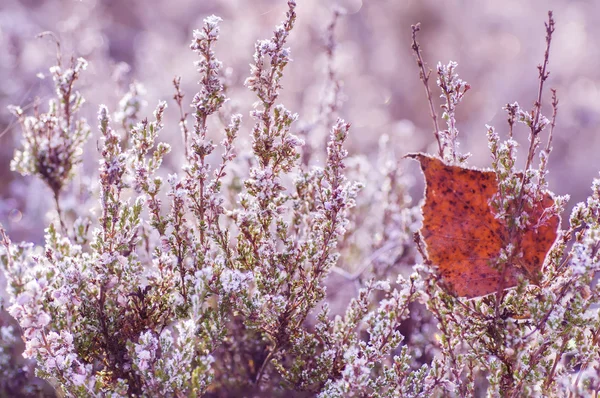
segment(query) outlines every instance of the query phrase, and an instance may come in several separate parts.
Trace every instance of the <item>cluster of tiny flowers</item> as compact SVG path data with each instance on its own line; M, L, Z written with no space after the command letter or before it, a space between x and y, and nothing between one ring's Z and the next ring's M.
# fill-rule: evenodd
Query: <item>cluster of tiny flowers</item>
M30 249L23 248L14 252L16 246L5 240L5 249L8 255L6 272L14 293L11 299L12 304L8 309L9 313L19 321L26 347L23 355L27 358L34 358L38 364L38 374L57 378L69 393L74 395L90 393L95 380L91 365L85 363L79 358L75 349L73 334L68 330L55 329L51 326L56 316L64 310L63 316L69 314L73 307L78 305L76 299L65 305L61 299L64 294L69 282L63 279L71 274L63 273L69 260L60 263L60 268L48 261L52 254L47 253L48 258L33 256ZM28 257L33 261L23 272L13 266L22 262L24 257ZM57 239L51 226L48 234ZM78 247L73 247L73 255L77 255ZM62 240L61 243L68 245L68 241Z
M87 67L87 61L82 58L72 61L71 67L67 68L56 65L50 68L57 97L52 99L48 103L48 110L44 113L40 112L38 101L34 103L33 115L27 116L22 108L15 106L8 107L19 120L22 130L22 149L16 151L15 156L11 164L11 169L26 175L34 175L40 178L52 191L57 201L64 185L69 181L73 174L73 167L80 162L82 153L81 148L89 136L90 128L84 118L78 118L77 114L85 100L74 86L80 75Z
M533 126L534 120L531 113L525 111L515 102L504 107L508 114L509 130L509 136L505 141L500 141L500 137L493 127L487 126L488 145L492 156L492 167L497 176L499 190L490 203L497 217L511 227L520 230L543 223L553 215L560 214L569 198L568 195L556 197L554 206L544 213L539 220L529 220L525 209L534 207L535 203L539 203L547 191L547 166L548 158L552 148L548 144L548 148L539 151L540 163L538 169L534 168L531 159L539 144L539 135L550 122L541 114L537 125ZM518 143L513 137L513 128L516 122L522 123L539 132L530 140L529 158L526 169L522 173L517 171L516 167Z
M197 61L196 65L201 76L200 85L200 89L194 98L191 105L195 110L195 131L198 136L204 137L206 133L206 121L207 117L217 111L226 100L223 90L223 86L219 74L223 64L216 58L212 47L219 35L219 23L222 19L213 15L204 20L204 28L193 32L194 39L189 47L201 56L201 60Z
M596 178L593 182L592 187L592 194L585 203L579 203L574 207L570 219L571 229L586 227L578 232L577 239L572 248L571 267L574 274L583 276L593 274L598 271L600 264L600 249L597 242L600 241L600 179Z
M447 122L447 130L439 132L445 160L450 163L462 163L471 155L467 154L461 155L459 153L458 129L456 125L456 109L466 93L470 88L469 84L458 77L458 75L455 71L458 65L456 62L450 61L446 66L438 62L437 69L438 78L437 84L441 90L441 98L445 101L441 106L443 112L441 117Z
M492 200L491 204L495 212L497 218L505 220L511 216L510 212L512 206L519 195L521 180L516 169L516 152L519 144L511 137L504 141L500 142L500 138L493 126L486 126L487 130L488 146L491 152L492 162L492 168L496 173L498 181L498 193ZM520 217L516 217L516 221L520 222Z
M271 39L257 41L255 47L254 62L251 66L251 76L247 78L245 83L247 87L256 93L258 98L266 104L272 104L276 101L280 87L280 81L283 76L283 71L285 67L290 61L290 52L289 48L284 47L288 36L294 25L296 18L295 8L297 3L293 0L288 1L288 12L284 24L277 26ZM266 59L270 60L270 68L266 67Z
M121 124L125 132L128 133L139 119L139 114L146 104L144 97L146 90L142 84L136 82L129 85L129 89L121 99L119 102L119 110L115 113L114 118L116 122Z
M409 281L400 276L397 281L398 289L391 290L390 284L385 281L374 283L368 283L366 287L360 291L357 299L351 302L345 315L344 319L337 318L333 330L326 332L333 334L329 338L340 356L335 359L343 369L339 379L328 381L319 396L325 397L366 396L392 394L403 382L403 378L398 378L394 381L386 379L382 376L377 377L373 370L374 364L383 363L385 373L390 369L385 360L394 349L399 346L403 339L398 330L398 325L409 317L409 305L418 295L419 284L417 274L413 274ZM370 335L367 342L348 335L348 331L356 327L360 322L364 322L368 325L366 331ZM375 310L369 311L369 297L376 289L387 293L388 298L382 300ZM404 362L411 359L405 350L398 355L393 355L392 362Z
M34 396L39 393L37 386L33 383L26 383L27 379L33 374L34 361L19 358L14 355L15 347L20 339L19 333L19 329L5 320L0 320L0 375L3 375L0 379L0 396ZM0 308L3 308L2 298L0 300Z

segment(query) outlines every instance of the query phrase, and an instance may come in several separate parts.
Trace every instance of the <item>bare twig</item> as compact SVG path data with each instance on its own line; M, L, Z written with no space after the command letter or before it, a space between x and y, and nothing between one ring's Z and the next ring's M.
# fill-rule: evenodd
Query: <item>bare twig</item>
M531 167L536 150L539 144L539 134L542 130L544 126L540 125L540 121L542 104L542 97L544 84L549 75L547 68L549 61L549 57L552 35L555 29L555 24L552 11L548 11L548 21L545 25L546 29L546 48L544 54L544 59L542 64L538 65L539 81L538 94L532 111L532 119L530 127L530 133L529 137L530 143L527 160L521 180L521 184L519 193L519 197L517 201L518 209L515 214L521 214L524 206L524 193L525 187L528 182L527 172Z
M50 37L51 39L55 44L57 48L56 58L57 60L57 64L58 66L62 66L62 54L60 40L58 36L52 31L43 31L36 35L36 38L39 38Z
M517 110L518 112L518 107L516 103L514 104L506 104L505 108L508 114L508 119L509 129L508 134L509 138L513 139L513 131L516 120Z
M558 103L559 103L556 92L556 89L551 89L552 95L552 107L553 111L552 115L549 135L548 140L546 147L546 151L549 155L552 149L551 143L552 145L552 141L554 129L556 124L556 120L558 108Z
M420 23L411 26L412 32L412 45L411 47L414 53L420 72L420 78L424 85L430 109L431 117L434 129L434 134L438 144L440 158L443 158L443 148L440 137L437 116L433 103L430 89L428 83L431 72L431 70L426 70L425 63L423 59L420 46L417 41L417 34L420 30Z
M188 156L188 139L189 131L187 127L187 120L188 113L183 110L182 99L183 101L184 95L181 89L181 76L174 77L173 83L176 91L173 97L177 104L180 112L180 128L183 134L185 156L187 160Z
M533 121L530 127L530 146L525 170L529 169L539 142L538 136L542 129L539 122L540 121L542 104L542 97L544 84L549 75L547 68L549 60L549 55L551 43L552 35L555 29L555 23L553 17L552 11L548 11L548 21L545 25L546 29L546 47L544 55L544 59L542 65L538 65L539 81L538 94L532 111ZM526 180L526 173L524 173L522 181L521 191L522 193Z

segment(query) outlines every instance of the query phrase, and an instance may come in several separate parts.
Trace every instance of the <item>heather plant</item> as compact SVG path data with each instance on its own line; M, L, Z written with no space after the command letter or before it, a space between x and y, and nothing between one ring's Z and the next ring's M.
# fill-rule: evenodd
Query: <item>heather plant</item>
M542 275L534 275L540 280L535 284L528 284L524 278L515 289L497 292L479 299L464 301L448 295L439 285L429 269L424 269L425 279L426 305L437 320L440 333L441 366L455 394L461 396L475 396L481 386L477 381L483 375L487 376L487 396L577 396L598 395L598 357L597 332L600 325L598 314L598 290L594 279L598 265L597 241L592 244L589 238L597 228L596 202L598 180L593 180L592 193L587 202L575 205L567 230L559 230L556 242L547 256ZM493 261L500 269L517 266L524 254L515 249L525 234L540 227L550 219L561 215L568 197L555 196L553 202L538 219L530 219L527 209L537 205L547 191L546 173L558 107L557 91L552 91L552 116L551 121L541 113L543 88L549 74L547 69L551 42L555 27L553 16L550 12L546 28L546 50L543 63L539 67L539 91L531 111L525 111L518 103L508 104L505 108L508 114L508 138L503 142L494 128L488 125L488 139L492 157L492 168L496 175L498 192L489 203L496 217L507 227L509 242ZM447 103L442 106L448 129L440 133L434 118L440 154L450 161L457 159L455 140L457 136L453 112L468 86L454 75L455 63L438 67L438 84ZM529 146L524 172L516 171L517 142L513 130L518 123L524 124L529 131ZM413 30L413 45L425 86L429 75L424 71L421 53L415 36L419 29L417 25ZM542 132L549 128L545 149L539 150ZM539 167L534 167L534 156L539 153Z
M81 73L87 66L87 61L82 58L70 61L69 67L64 67L60 54L60 46L57 41L58 52L57 65L50 68L56 96L48 102L48 112L40 112L38 103L34 103L33 110L33 115L25 116L23 109L17 105L9 107L12 113L17 117L22 129L22 150L17 150L11 165L11 169L18 171L23 175L34 175L42 180L50 189L53 195L59 215L59 219L62 223L61 207L59 201L63 188L73 176L74 168L81 160L82 148L90 133L90 128L85 118L78 118L78 112L85 101L82 96L74 87Z
M98 208L66 218L60 207L60 196L71 182L91 129L78 114L84 102L75 85L86 64L81 58L65 68L60 60L51 70L57 92L45 113L12 108L21 125L23 142L13 161L14 170L41 178L55 198L56 215L45 231L45 246L13 242L0 226L0 258L8 281L9 313L19 322L25 357L35 360L37 375L49 381L62 396L318 396L322 397L537 396L592 396L600 390L598 339L600 294L594 278L600 258L600 179L595 179L588 200L575 206L565 230L561 230L536 280L521 279L517 287L470 299L453 295L440 279L417 230L421 209L407 194L412 183L401 173L399 156L389 146L392 135L380 138L379 164L372 166L346 150L351 124L337 117L343 87L335 71L335 26L342 13L336 10L326 33L327 82L318 118L298 127L299 116L280 102L286 68L292 59L288 41L296 22L296 2L290 0L284 21L269 39L257 41L246 87L256 96L250 116L250 148L236 148L246 130L242 115L232 112L217 49L221 18L211 15L194 34L190 49L197 54L198 91L188 103L179 76L172 80L184 155L174 171L166 165L172 146L159 141L164 132L177 130L167 116L167 102L159 101L150 120L142 117L145 91L140 83L131 84L113 115L105 104L97 111L99 162L97 187L91 191ZM544 117L541 110L554 23L551 13L546 28L547 49L539 73L539 91L530 112L516 103L507 105L508 131L504 142L492 126L486 127L492 164L499 190L489 203L494 215L508 229L510 241L491 261L502 270L520 262L519 241L529 231L562 214L568 197L553 196L553 203L539 219L531 220L527 211L548 195L547 175L559 97L553 90L551 119ZM458 77L456 63L439 64L436 71L446 129L439 127L427 70L417 39L418 26L414 26L412 43L431 112L438 157L448 164L466 166L469 154L460 154L457 109L470 86ZM339 275L357 289L341 310L332 304L331 275ZM0 370L12 371L5 349L15 337L16 329L1 325ZM528 129L529 144L524 172L517 171L518 125ZM320 125L328 125L324 162L318 166L319 141L312 136ZM549 139L540 151L541 136L547 131ZM214 130L223 136L218 144L213 143Z

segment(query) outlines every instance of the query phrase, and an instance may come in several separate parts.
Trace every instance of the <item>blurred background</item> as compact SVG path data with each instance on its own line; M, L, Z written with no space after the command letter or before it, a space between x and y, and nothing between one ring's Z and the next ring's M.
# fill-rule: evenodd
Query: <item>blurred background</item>
M289 39L293 61L287 68L280 102L299 115L298 129L316 120L327 75L324 34L337 5L348 12L340 19L336 31L335 69L343 85L343 103L339 114L352 124L349 152L370 163L377 164L379 138L387 133L398 158L411 151L435 151L427 102L410 47L412 23L421 22L420 43L429 67L435 69L437 62L457 61L459 76L472 85L457 113L462 152L471 152L470 166L486 167L490 164L485 124L494 125L502 137L508 129L503 105L516 101L529 110L537 94L537 66L543 59L547 10L554 10L556 30L551 50L547 88L557 88L560 105L550 165L550 189L559 194L571 194L570 207L589 196L591 180L600 172L600 50L596 42L600 34L600 3L594 0L472 1L450 0L342 0L336 1L298 0L298 21ZM53 92L51 78L40 79L56 61L56 45L47 38L35 38L39 32L52 31L60 40L64 60L81 56L89 61L88 70L83 73L78 86L87 102L82 111L92 126L92 136L86 150L83 175L96 176L98 131L95 124L99 104L106 104L113 113L132 82L144 84L146 106L140 116L150 116L160 98L170 104L161 138L175 147L166 165L176 171L182 150L178 111L172 99L174 76L181 75L188 102L195 94L198 77L194 64L197 55L188 49L193 29L199 29L205 17L214 13L223 19L216 55L225 65L231 108L245 115L245 128L236 147L248 148L251 121L248 115L256 98L243 84L248 74L256 40L271 37L274 26L280 23L287 8L284 0L151 0L44 0L1 0L0 7L0 220L14 239L41 243L48 210L53 206L50 193L36 178L24 178L10 171L9 164L20 138L20 128L6 108L10 103L29 109L35 97L41 98L42 110ZM416 165L407 160L400 163L417 183L412 190L416 200L422 193L422 183ZM528 130L519 127L514 137L521 143L520 161L524 162ZM327 131L316 131L310 138L318 148ZM549 91L545 91L543 112L550 118ZM432 86L436 104L438 91Z

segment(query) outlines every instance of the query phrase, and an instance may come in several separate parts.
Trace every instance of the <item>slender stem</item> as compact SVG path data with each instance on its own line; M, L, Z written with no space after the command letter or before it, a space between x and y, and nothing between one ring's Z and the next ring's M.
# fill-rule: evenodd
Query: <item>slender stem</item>
M538 136L542 129L540 128L539 121L541 116L542 98L544 83L549 75L547 68L549 60L549 54L551 43L552 35L554 31L555 27L552 11L548 11L548 23L545 23L546 29L546 46L543 63L538 66L539 76L539 82L537 99L534 104L533 115L533 120L530 129L530 143L528 155L521 183L521 187L519 201L519 214L523 206L523 192L526 182L526 171L530 168L538 143L537 145Z
M560 362L563 356L567 346L569 339L565 336L563 336L563 342L560 349L556 355L552 368L546 379L546 380L544 387L547 391L554 380L555 382L554 378L555 372L559 362Z
M176 77L173 82L176 92L173 97L177 104L180 112L180 127L183 134L185 156L187 160L189 155L188 152L188 139L189 131L187 127L186 120L188 113L184 112L182 102L184 95L181 89L181 77Z
M517 208L514 214L519 218L523 211L525 199L525 187L528 182L527 172L531 167L535 153L539 143L539 134L543 128L539 123L541 115L542 97L544 83L549 75L547 68L549 60L549 55L552 36L555 27L552 11L548 11L548 21L545 25L546 29L546 46L543 63L538 66L539 78L538 94L532 112L533 119L531 123L529 136L530 142L526 164L522 175L518 198L515 203ZM514 241L514 235L517 231L511 227L510 236L510 240Z
M554 129L556 125L556 121L558 108L558 103L559 103L556 92L556 89L551 89L552 95L552 108L553 110L551 122L549 135L548 140L546 147L546 152L549 153L552 149L552 141Z
M12 245L11 241L2 224L0 222L0 242L5 249L6 251L6 255L7 261L6 265L8 266L9 273L14 267L13 258L11 252L11 245Z
M434 135L438 144L440 158L443 158L443 148L440 137L437 117L428 83L431 72L431 70L425 70L425 63L423 59L420 46L417 41L416 36L420 29L420 23L411 26L412 32L412 49L415 54L417 64L420 70L420 78L424 85L430 109L430 114L434 129Z
M263 362L259 371L256 377L255 383L257 386L260 382L264 374L266 367L269 363L277 349L277 346L274 346L269 352L267 356Z
M63 219L62 210L60 206L59 199L60 194L59 191L55 190L54 189L53 194L56 208L61 228L61 230L66 236L67 231L66 226Z

